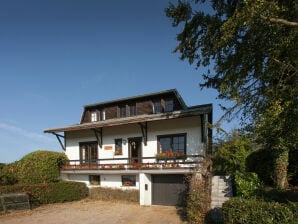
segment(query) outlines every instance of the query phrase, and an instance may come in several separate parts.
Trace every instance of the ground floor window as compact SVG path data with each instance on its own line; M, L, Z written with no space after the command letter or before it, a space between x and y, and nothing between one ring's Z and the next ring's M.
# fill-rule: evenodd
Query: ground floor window
M177 134L173 135L168 135L158 136L158 149L160 153L169 152L179 153L182 154L186 154L186 134Z
M122 186L136 186L136 176L134 175L123 175L122 178Z
M89 178L89 183L92 185L100 185L100 175L90 175Z

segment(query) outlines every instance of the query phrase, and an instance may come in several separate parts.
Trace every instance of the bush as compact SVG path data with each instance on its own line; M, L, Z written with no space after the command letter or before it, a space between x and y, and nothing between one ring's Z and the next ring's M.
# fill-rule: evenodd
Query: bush
M224 222L226 224L230 224L234 223L241 224L253 223L264 224L283 224L294 223L294 217L292 211L285 205L274 202L268 202L253 200L248 200L240 198L233 198L223 204L223 208Z
M236 172L235 174L234 181L235 191L236 195L244 198L248 198L255 197L258 193L258 192L263 186L262 182L259 179L256 173L250 172L243 172L245 173L240 172Z
M58 181L60 174L60 169L59 171L60 166L66 162L67 158L65 154L63 153L48 151L36 151L27 155L20 160L17 164L17 176L20 182L27 184L48 183Z
M95 187L97 188L91 188L90 191L90 195L91 199L94 199L106 201L123 201L134 202L138 203L139 201L139 191L137 190L125 190L109 188L99 187Z
M233 176L237 170L238 171L245 172L246 170L245 162L247 157L252 151L253 145L251 141L249 140L247 136L239 136L237 132L234 131L228 139L222 142L216 146L216 151L214 154L212 159L213 163L213 171L214 175L226 175Z
M34 205L63 202L79 200L86 197L88 194L88 189L84 183L65 181L61 181L59 182L29 185L27 184L20 184L9 186L4 186L0 187L0 194L9 193L15 193L24 192L28 194L30 198L30 202Z
M14 173L10 171L10 167L12 166L9 165L1 165L0 170L0 186L7 185L12 185L16 183L17 183L17 178Z

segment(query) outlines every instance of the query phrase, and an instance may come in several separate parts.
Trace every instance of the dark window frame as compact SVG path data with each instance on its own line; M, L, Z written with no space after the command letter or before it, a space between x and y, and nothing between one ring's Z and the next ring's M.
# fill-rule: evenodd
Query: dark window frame
M162 113L163 109L162 111L162 105L160 100L157 100L153 101L153 113Z
M123 145L123 140L122 138L119 138L114 140L115 142L115 150L114 154L117 155L123 155L123 150L122 143Z
M164 101L164 112L173 112L174 110L174 100L172 99L167 99L165 100Z
M119 116L120 118L125 117L127 116L126 109L126 105L120 105L119 108Z
M100 175L89 175L89 181L90 185L100 186L101 184L101 180Z
M173 152L181 152L185 154L186 155L187 150L186 145L187 147L187 133L179 133L177 134L159 135L157 136L158 152L159 153L166 152L164 151ZM173 146L175 144L174 141L175 138L178 138L178 142L179 141L179 137L183 137L184 141L183 148L185 149L181 150L175 150ZM170 138L170 149L162 149L160 141L161 138ZM179 146L179 142L178 143Z
M129 106L129 115L132 116L136 116L137 114L137 112L136 103L131 103Z
M95 141L91 141L87 142L79 142L79 146L80 158L81 163L93 163L97 161L98 159L98 143ZM86 150L84 155L83 151L83 148L85 145L85 150ZM83 158L84 157L86 158Z
M135 187L136 185L136 175L123 175L121 176L122 186L127 187Z

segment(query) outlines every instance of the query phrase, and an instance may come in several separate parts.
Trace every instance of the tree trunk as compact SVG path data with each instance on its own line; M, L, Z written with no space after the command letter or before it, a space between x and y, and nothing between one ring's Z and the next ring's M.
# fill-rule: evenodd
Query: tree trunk
M288 185L287 176L288 158L288 154L289 154L287 149L280 149L276 150L275 164L274 169L274 177L275 185L278 189L282 189L282 190L286 189Z

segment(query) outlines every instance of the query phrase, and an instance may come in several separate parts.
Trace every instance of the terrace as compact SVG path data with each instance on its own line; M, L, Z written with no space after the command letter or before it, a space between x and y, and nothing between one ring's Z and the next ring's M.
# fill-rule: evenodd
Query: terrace
M185 155L183 156L169 156L145 157L139 158L135 157L125 158L115 158L99 159L90 161L74 160L68 160L65 165L61 166L61 170L65 171L78 170L116 170L114 171L121 170L150 170L154 169L158 170L175 169L189 169L194 168L204 160L204 155Z

